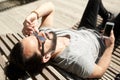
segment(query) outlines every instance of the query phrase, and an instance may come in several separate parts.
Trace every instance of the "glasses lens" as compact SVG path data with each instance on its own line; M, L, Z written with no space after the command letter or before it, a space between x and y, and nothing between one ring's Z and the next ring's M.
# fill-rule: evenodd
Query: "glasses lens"
M41 36L37 36L38 38L41 42L45 42L46 39L45 38Z
M39 34L35 34L36 38L37 38L39 47L38 46L40 53L41 51L41 55L44 56L44 44L46 39L44 37L40 36L37 35ZM43 48L41 50L40 48L40 43L42 43L41 47Z

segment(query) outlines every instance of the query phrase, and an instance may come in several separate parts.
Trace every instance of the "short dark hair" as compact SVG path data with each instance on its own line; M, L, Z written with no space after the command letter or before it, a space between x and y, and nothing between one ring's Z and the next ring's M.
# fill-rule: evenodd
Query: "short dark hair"
M6 67L5 73L7 77L11 80L17 80L19 78L23 78L27 76L27 73L35 75L33 74L35 74L42 71L42 69L47 65L41 62L41 56L36 54L35 52L34 55L28 59L23 56L23 49L24 49L21 42L18 42L13 48L11 51L10 55L9 56L9 63Z

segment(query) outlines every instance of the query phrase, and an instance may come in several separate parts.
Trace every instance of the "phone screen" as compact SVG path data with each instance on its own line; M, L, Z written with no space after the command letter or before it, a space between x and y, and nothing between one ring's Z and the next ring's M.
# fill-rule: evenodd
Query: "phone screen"
M109 37L112 29L113 29L114 25L113 23L106 23L104 31L104 36L105 36Z

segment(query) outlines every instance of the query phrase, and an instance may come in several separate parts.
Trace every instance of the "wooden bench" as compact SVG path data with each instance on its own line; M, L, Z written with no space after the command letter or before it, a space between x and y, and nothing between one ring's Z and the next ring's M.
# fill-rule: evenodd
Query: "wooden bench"
M0 35L0 77L1 75L0 80L7 80L7 78L4 73L4 69L6 65L6 64L8 61L8 55L9 55L11 50L15 44L19 41L25 37L22 34L18 33L15 34L14 32L14 34L10 33L12 34ZM34 77L38 80L71 80L69 79L76 80L83 80L85 79L81 79L64 71L55 67L54 67L50 65L46 67L45 67L42 72L42 73L39 74ZM116 75L120 73L120 37L115 45L114 52L113 50L112 60L110 65L106 72L101 79L98 80L115 80L113 79L117 76ZM97 23L98 25L101 21L101 19L98 19ZM74 28L77 28L78 24L78 22L75 26L74 24ZM31 79L33 78L28 78ZM94 79L97 80L99 79Z

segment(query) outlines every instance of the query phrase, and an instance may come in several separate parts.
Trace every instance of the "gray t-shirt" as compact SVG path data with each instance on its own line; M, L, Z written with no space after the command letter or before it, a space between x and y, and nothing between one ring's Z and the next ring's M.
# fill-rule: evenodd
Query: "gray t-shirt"
M93 71L94 67L94 65L97 59L100 52L99 49L100 51L102 46L103 50L102 48L103 51L105 47L100 45L101 44L98 39L99 38L101 37L96 33L95 32L94 30L83 28L82 28L78 30L70 30L72 29L66 30L52 30L56 32L57 36L64 36L68 35L70 36L70 40L69 44L63 52L55 57L52 61L53 64L60 67L61 68L67 71L68 72L72 73L78 76L78 77L82 77L85 78L89 76ZM48 29L47 29L47 31L52 31Z

